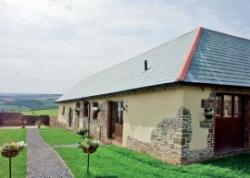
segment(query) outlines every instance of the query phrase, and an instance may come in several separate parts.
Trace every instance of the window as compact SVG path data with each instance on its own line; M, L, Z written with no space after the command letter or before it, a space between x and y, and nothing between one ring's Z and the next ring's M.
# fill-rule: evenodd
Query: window
M63 106L62 109L62 115L66 114L65 113L65 106Z
M83 115L84 117L88 117L89 115L89 102L84 102L83 108L84 106L83 111Z
M98 117L99 110L95 110L94 112L93 110L93 119L97 119ZM97 102L93 102L93 107L98 108L98 103Z
M217 117L226 118L238 118L239 116L241 107L240 102L240 96L234 95L220 95L216 97L217 104L215 113Z
M224 95L224 113L223 111L224 115L222 116L227 117L231 117L232 115L232 96L230 95Z

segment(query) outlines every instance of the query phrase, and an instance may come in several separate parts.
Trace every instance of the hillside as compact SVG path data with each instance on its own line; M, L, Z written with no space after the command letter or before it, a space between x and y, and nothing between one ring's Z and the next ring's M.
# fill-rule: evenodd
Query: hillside
M56 94L28 94L4 93L0 93L0 111L28 111L42 109L52 108L56 108L57 106L57 104L53 102L58 98L62 95Z

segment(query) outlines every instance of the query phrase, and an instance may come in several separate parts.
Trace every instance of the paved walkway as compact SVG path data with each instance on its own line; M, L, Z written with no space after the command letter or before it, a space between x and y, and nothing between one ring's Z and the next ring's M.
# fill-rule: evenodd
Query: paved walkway
M28 152L28 177L31 178L72 178L72 177L68 169L65 165L64 163L54 150L48 145L44 142L36 128L30 128L29 127L27 136Z

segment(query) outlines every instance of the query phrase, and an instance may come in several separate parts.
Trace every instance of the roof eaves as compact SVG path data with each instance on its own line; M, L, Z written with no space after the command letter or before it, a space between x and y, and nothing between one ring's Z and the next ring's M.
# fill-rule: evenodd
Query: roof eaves
M127 92L137 91L138 90L142 90L148 88L160 87L165 86L173 86L179 84L179 83L177 80L176 82L164 83L159 84L155 85L153 85L142 87L137 88L129 89L113 92L101 94L93 95L82 97L78 97L67 99L63 99L61 100L60 98L55 101L55 103L61 103L70 101L79 100L89 99L90 98L97 97L110 95L119 94Z
M190 66L192 62L193 57L197 48L199 44L202 28L203 27L199 27L196 31L196 33L193 41L189 50L186 55L184 59L184 62L182 66L179 74L177 78L177 81L184 81L188 72Z

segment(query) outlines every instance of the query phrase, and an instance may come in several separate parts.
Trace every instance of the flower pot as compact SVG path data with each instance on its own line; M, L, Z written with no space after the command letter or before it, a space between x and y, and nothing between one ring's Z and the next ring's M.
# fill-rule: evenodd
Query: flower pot
M83 152L86 153L91 154L95 152L96 152L96 151L98 147L99 146L91 146L88 148L82 148Z
M11 158L17 156L19 152L19 150L3 150L2 152L2 156L6 157L7 158Z
M205 115L205 118L208 120L212 119L214 116L212 115Z

